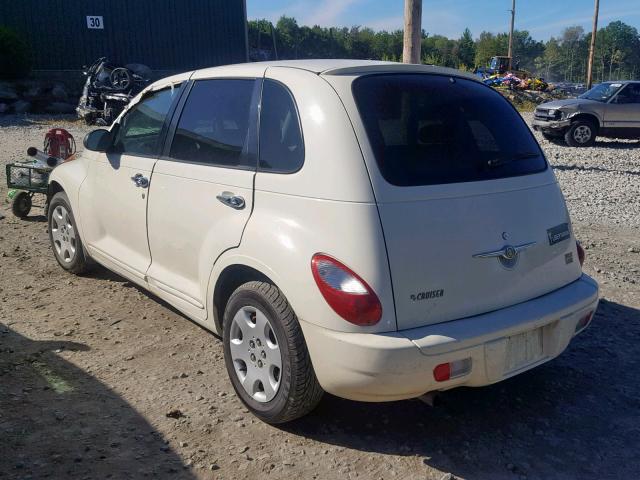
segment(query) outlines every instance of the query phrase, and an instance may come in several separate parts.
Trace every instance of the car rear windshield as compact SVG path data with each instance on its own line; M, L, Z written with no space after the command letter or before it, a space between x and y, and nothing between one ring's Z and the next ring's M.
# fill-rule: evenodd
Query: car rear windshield
M354 81L353 94L381 173L389 183L399 186L418 186L488 180L536 173L546 169L547 165L539 146L519 114L501 95L490 88L472 80L432 74L385 74L365 76Z

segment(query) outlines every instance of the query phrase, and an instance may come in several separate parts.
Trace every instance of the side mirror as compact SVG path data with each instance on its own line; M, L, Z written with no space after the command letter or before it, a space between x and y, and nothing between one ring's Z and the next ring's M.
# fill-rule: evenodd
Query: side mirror
M105 129L98 129L92 131L85 136L83 142L84 148L91 151L102 152L106 152L111 145L112 141L112 136L111 132Z

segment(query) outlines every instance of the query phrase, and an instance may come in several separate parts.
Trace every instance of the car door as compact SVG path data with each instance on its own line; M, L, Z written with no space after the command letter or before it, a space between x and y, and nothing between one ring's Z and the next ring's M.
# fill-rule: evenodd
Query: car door
M205 300L210 272L217 257L226 250L239 245L244 227L252 211L254 178L257 164L257 114L261 80L250 78L197 79L191 86L180 112L172 124L164 154L155 165L148 206L148 233L152 262L147 274L150 287L160 290L160 294L197 318L206 318Z
M606 108L605 115L605 127L609 129L614 129L622 133L626 132L617 129L632 129L640 134L640 83L629 83L618 92L612 99Z
M180 91L179 85L147 93L138 103L131 107L112 129L114 136L112 145L106 153L93 153L87 177L80 190L80 212L84 230L84 240L91 256L100 262L128 277L142 280L150 263L150 254L147 236L147 211L148 191L153 167L159 154L169 112Z

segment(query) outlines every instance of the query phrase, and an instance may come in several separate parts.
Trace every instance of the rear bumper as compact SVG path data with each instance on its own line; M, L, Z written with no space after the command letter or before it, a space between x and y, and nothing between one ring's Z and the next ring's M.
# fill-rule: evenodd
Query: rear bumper
M564 351L575 334L578 321L587 313L596 309L598 302L598 287L596 282L585 274L580 279L558 290L529 301L493 312L459 320L402 331L379 334L344 333L326 329L306 322L301 323L316 374L322 387L328 392L344 398L362 401L390 401L417 397L430 391L445 390L460 386L482 386L497 382L537 366L557 356ZM508 359L509 337L541 328L542 353L526 364L518 364L517 368L510 368ZM472 370L466 375L443 382L435 382L432 369L439 364L467 358L472 360Z

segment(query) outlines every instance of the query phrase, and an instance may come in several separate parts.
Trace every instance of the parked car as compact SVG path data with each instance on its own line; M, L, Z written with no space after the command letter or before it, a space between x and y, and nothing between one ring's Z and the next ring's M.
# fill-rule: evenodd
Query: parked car
M584 253L575 240L565 202L553 172L528 127L507 100L469 74L438 67L352 60L313 60L233 65L189 72L156 82L135 98L111 128L88 133L80 159L58 166L50 176L49 232L54 255L64 270L83 274L94 260L156 294L199 324L222 337L226 368L239 398L257 416L270 424L289 421L312 411L324 391L352 400L379 402L412 398L455 387L491 385L555 358L590 322L598 302L598 286L581 269Z
M616 138L625 138L640 139L640 81L622 81L620 82L606 82L598 85L576 98L554 101L541 104L536 108L533 123L533 129L541 131L546 139L553 141L564 141L568 146L581 147L593 145L597 136Z

